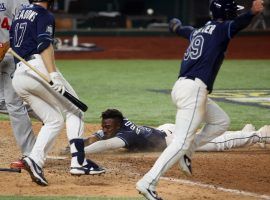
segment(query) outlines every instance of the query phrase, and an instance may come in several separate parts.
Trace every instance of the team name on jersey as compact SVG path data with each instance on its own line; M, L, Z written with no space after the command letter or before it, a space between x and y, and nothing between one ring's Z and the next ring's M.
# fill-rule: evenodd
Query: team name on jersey
M135 130L136 134L140 134L140 130L135 124L130 121L128 121L124 124L127 128L128 126L131 130Z
M2 11L6 11L6 8L4 3L0 3L0 13Z
M203 33L210 34L211 35L215 29L216 27L216 25L208 25L206 26L201 28L197 30L195 30L193 36L195 36L199 33Z
M22 10L22 11L18 13L15 17L15 20L22 19L26 19L32 22L33 22L38 14L38 13L32 10Z

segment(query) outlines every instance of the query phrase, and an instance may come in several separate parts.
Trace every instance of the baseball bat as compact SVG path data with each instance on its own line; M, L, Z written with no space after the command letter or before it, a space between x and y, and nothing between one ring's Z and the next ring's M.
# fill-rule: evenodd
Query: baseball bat
M21 173L21 169L9 168L0 168L0 173L1 171L4 172L10 172Z
M53 85L53 82L50 80L49 80L47 76L46 76L42 73L36 69L20 56L13 50L10 47L8 50L8 53L12 54L15 57L22 62L32 70L36 73L44 80L48 83L48 84ZM88 106L78 99L71 94L67 91L65 90L63 94L62 95L72 103L84 112L87 111L88 107ZM61 91L60 92L61 94Z

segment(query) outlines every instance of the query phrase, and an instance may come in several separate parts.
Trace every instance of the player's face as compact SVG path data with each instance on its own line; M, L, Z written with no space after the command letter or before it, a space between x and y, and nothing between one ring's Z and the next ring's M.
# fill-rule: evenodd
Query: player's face
M114 119L102 119L102 129L104 133L106 136L106 138L110 138L115 136L117 132L120 128L120 124L119 121L118 121Z

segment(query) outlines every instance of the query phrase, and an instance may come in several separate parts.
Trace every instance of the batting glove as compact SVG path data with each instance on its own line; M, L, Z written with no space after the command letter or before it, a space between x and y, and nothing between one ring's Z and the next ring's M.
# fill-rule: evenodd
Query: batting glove
M59 73L57 72L53 72L49 74L52 82L53 84L51 86L53 89L63 95L65 91L65 87L62 81L62 79Z
M178 28L182 26L182 24L180 20L176 18L174 18L170 20L169 25L169 30L173 33L175 33L176 32Z

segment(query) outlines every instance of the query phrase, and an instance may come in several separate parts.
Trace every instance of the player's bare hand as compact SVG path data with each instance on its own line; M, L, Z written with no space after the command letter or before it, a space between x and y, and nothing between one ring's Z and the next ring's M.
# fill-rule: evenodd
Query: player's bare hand
M65 87L62 81L62 79L59 73L57 72L52 72L51 74L50 72L50 77L53 84L51 86L54 90L62 94L65 92Z
M262 12L264 8L264 1L262 0L254 0L252 6L251 10L254 15L258 14Z

